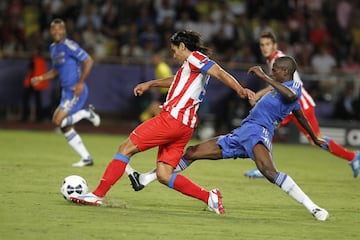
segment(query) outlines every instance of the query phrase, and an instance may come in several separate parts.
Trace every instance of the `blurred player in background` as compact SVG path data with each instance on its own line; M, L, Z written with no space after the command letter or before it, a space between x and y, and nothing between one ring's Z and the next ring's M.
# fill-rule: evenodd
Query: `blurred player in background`
M94 124L94 126L100 126L100 119L99 115L95 113L91 105L86 109L82 109L88 97L88 88L85 81L89 74L93 64L93 59L75 42L66 37L66 29L64 21L60 19L55 19L51 22L50 29L50 33L54 41L50 46L50 55L52 62L52 69L45 73L32 78L31 81L35 87L43 81L57 77L60 79L62 91L61 95L61 99L59 104L53 115L53 123L60 128L70 146L81 156L81 160L73 164L74 167L92 166L94 161L83 143L81 138L74 128L74 124L85 118Z
M128 138L120 145L116 154L107 167L96 189L90 193L70 198L76 203L90 205L102 205L104 196L123 175L125 171L129 174L132 170L129 164L130 158L137 153L158 146L157 165L157 174L159 182L185 195L201 200L207 205L208 209L218 214L224 214L220 191L216 189L208 191L193 182L184 176L173 172L183 155L184 148L189 141L198 122L197 112L204 97L210 76L216 78L237 92L241 98L251 98L254 93L250 90L243 88L238 81L207 56L208 49L203 46L199 34L191 31L178 31L170 38L172 55L181 65L174 77L169 77L150 81L139 84L134 88L134 95L139 96L152 87L165 87L169 88L166 100L160 114L144 122L134 129Z
M21 120L26 122L30 116L30 107L31 97L34 96L35 102L35 117L37 122L39 122L45 117L43 112L42 97L41 93L49 88L49 81L43 81L35 86L31 85L31 78L45 73L47 72L47 64L46 60L40 53L40 47L36 47L32 50L32 54L27 73L24 79L24 89L23 104L23 108Z
M301 108L309 122L314 132L317 136L325 139L329 147L329 148L323 149L338 157L342 158L348 162L353 171L353 176L357 178L360 168L360 151L351 151L345 148L337 143L332 139L328 137L321 135L320 130L319 124L316 117L315 112L315 102L303 86L302 89L302 94L300 101ZM285 56L285 55L282 51L278 50L278 47L276 37L272 32L265 32L261 34L259 41L260 43L260 49L262 54L266 59L270 72L275 60L280 57ZM291 114L281 122L280 127L284 126L290 122L294 122L298 128L307 138L312 145L313 143L312 139L302 127L294 116ZM268 87L256 93L255 99L250 99L250 104L253 105L265 94L272 89L272 86L268 86ZM253 169L244 173L245 176L256 178L263 178L263 176L258 169ZM297 71L294 74L294 80L301 81L300 77Z
M141 113L140 117L140 121L143 122L159 114L161 110L161 105L164 101L165 102L168 89L169 88L152 88L150 89L151 95L151 100L149 104L145 110ZM160 50L156 51L152 54L152 64L153 62L155 68L154 71L155 79L165 79L169 77L173 76L172 70L171 69L169 65L164 61Z

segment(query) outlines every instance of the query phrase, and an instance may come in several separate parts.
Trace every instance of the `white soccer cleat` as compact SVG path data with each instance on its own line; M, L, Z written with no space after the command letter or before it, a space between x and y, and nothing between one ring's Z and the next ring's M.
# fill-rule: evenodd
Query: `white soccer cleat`
M94 163L92 159L91 158L89 159L81 159L81 160L77 162L72 164L73 167L83 167L90 166L94 165Z
M96 127L100 126L101 121L100 117L96 112L95 114L95 109L93 105L89 104L87 109L90 113L90 117L87 119Z
M214 189L210 191L208 202L208 208L209 210L214 212L220 215L225 214L225 210L223 205L222 202L222 196L221 192L217 189Z
M97 196L92 193L87 193L87 194L75 196L74 197L70 197L70 200L75 203L85 205L97 206L101 206L103 204L102 200L104 199Z
M328 218L329 214L326 210L319 207L315 208L311 211L311 212L314 217L319 221L324 221Z

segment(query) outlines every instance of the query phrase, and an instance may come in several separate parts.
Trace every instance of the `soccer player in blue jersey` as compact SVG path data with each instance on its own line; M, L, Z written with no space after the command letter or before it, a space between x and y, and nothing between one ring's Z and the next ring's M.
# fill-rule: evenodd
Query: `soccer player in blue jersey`
M92 166L94 161L83 143L81 138L74 128L74 125L82 119L87 119L95 126L100 126L100 119L99 115L95 113L92 105L89 105L87 109L83 108L88 96L88 88L85 81L89 74L93 64L93 59L75 42L66 37L66 29L64 21L60 19L55 19L51 22L50 29L50 33L54 41L50 46L50 55L52 62L52 69L45 73L31 79L32 84L35 85L44 80L52 79L58 77L61 83L62 90L60 103L53 115L52 122L60 128L70 146L81 156L81 160L73 164L74 167Z
M301 189L290 176L277 170L272 159L272 140L275 129L288 114L292 112L302 126L309 134L316 145L323 147L327 147L326 141L316 136L303 113L300 107L299 100L301 96L301 82L293 80L293 75L296 69L296 63L293 58L287 56L276 59L272 69L271 76L266 75L259 66L255 66L249 69L249 73L254 73L273 87L273 89L261 98L252 109L247 117L243 121L241 127L237 128L228 134L216 137L196 145L188 147L176 170L179 171L184 169L194 161L202 159L209 159L213 160L233 158L249 158L253 159L261 173L272 183L277 185L295 200L302 204L318 221L325 221L328 217L328 212L314 203ZM129 177L135 179L132 183L135 190L140 190L143 186L139 175L130 174ZM136 182L141 185L136 186Z

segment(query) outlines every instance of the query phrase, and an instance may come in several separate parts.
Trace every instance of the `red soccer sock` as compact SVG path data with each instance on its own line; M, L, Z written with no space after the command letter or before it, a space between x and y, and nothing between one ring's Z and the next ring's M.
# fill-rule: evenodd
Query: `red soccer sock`
M104 197L105 195L116 182L118 181L125 171L125 170L127 163L124 162L119 160L114 159L109 163L98 186L92 193L99 197Z
M172 179L175 178L175 179L169 181L171 182L173 181L173 186L169 185L169 187L174 189L177 191L181 192L182 194L196 198L202 201L207 204L208 204L209 192L197 185L193 182L184 176L177 174L173 174Z
M351 151L338 144L333 140L329 138L326 138L327 141L330 149L330 151L332 154L344 159L350 162L351 161L355 158L356 154L354 151Z

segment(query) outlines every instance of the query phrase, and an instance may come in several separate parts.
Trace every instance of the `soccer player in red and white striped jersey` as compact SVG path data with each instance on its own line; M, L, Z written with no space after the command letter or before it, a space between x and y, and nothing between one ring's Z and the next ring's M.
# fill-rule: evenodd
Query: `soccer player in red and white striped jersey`
M137 85L134 89L134 95L139 96L152 87L170 87L167 97L160 114L144 122L133 130L129 137L120 146L113 159L109 164L97 188L91 193L71 198L73 202L90 205L101 205L104 196L123 174L131 168L128 164L132 155L158 146L157 166L156 171L159 182L184 194L199 199L208 205L208 209L218 214L224 214L224 208L221 201L221 192L217 189L208 191L197 185L184 176L173 172L179 163L186 145L190 139L198 122L197 110L204 97L210 76L214 77L237 92L240 97L249 99L255 96L251 90L242 87L237 80L207 56L207 48L203 47L199 34L191 31L178 31L171 38L171 49L174 57L181 65L174 77L149 81Z
M325 149L332 154L341 158L349 162L349 164L353 171L353 176L357 177L360 170L360 151L351 151L337 143L332 139L328 137L321 135L320 130L319 124L315 114L315 102L303 86L302 89L302 95L299 101L303 112L311 126L314 132L317 136L325 139L329 147ZM266 58L269 69L271 71L275 59L286 55L282 51L278 50L277 42L276 38L274 34L270 32L265 32L261 34L259 42L260 42L260 48L263 56ZM305 130L301 126L294 116L291 114L280 123L282 127L290 122L294 122L298 128L307 138L311 144L313 144L312 140ZM249 102L254 104L258 99L271 89L271 86L270 86L256 93L256 97ZM245 171L245 176L254 177L263 177L261 173L257 169ZM294 75L294 80L302 81L301 80L297 70Z

